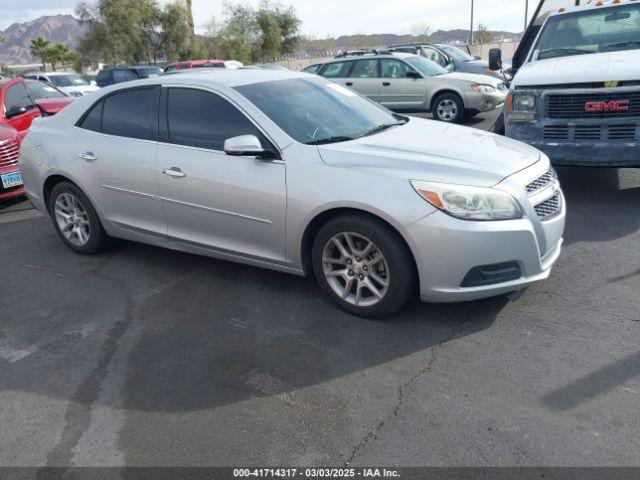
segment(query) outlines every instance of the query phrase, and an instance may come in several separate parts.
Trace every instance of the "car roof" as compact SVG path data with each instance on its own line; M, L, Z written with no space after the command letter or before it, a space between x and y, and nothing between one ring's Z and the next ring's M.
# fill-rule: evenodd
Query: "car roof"
M299 78L314 78L310 74L283 70L263 69L190 69L164 75L150 79L141 80L133 82L126 82L126 86L134 84L140 85L175 84L200 86L215 85L230 88L246 85L271 81L275 81Z
M347 61L357 60L378 59L382 59L397 58L404 59L412 57L418 57L417 55L409 53L403 52L390 52L388 53L373 53L361 55L356 55L341 57L330 60L324 63L335 63Z

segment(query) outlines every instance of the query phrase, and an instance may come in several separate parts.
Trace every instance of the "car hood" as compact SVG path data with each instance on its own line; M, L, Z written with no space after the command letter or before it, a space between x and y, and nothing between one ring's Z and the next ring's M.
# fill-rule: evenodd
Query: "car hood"
M591 82L626 81L639 79L637 66L640 62L640 49L623 51L592 54L578 55L541 60L527 63L519 69L512 83L512 87L518 87L542 85L565 84Z
M492 77L488 75L481 74L458 72L449 73L440 75L434 77L445 81L454 80L464 82L490 85L496 88L500 83L504 83L500 79Z
M540 151L523 143L476 129L416 118L412 118L408 124L390 129L379 134L345 142L319 146L320 155L325 163L336 167L362 170L371 173L406 180L417 179L437 182L491 187L507 177L537 162L540 158Z
M72 97L68 97L64 98L39 99L35 101L42 112L48 115L53 115L57 113L65 107L74 100Z

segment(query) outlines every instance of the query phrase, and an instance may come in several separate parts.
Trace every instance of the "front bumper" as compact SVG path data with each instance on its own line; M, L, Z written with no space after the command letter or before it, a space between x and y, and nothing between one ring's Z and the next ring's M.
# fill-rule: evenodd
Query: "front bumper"
M543 220L538 217L528 195L522 186L541 174L539 165L532 177L528 171L520 172L499 185L501 189L510 193L520 202L525 214L522 219L506 221L478 222L459 220L438 210L406 228L405 235L413 251L419 273L421 300L428 302L454 302L480 299L517 291L548 277L561 252L566 214L566 203L561 190L556 190L561 200L561 206L556 215ZM506 263L517 264L521 274L518 279L479 286L463 287L468 274L473 268ZM542 169L548 169L549 164L547 159Z
M491 111L497 108L502 107L506 99L507 91L496 91L492 93L485 93L467 92L464 100L466 109L471 111L484 112Z

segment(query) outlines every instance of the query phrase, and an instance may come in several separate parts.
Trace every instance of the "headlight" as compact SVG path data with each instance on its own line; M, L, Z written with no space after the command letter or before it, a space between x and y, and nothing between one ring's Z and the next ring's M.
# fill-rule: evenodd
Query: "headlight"
M471 87L474 92L479 93L492 93L496 90L493 86L489 85L481 84L472 84Z
M515 120L520 120L531 121L536 119L536 96L533 94L509 93L507 104L507 109L510 119Z
M412 180L411 183L413 187L420 196L435 207L454 217L465 220L484 221L507 220L522 218L523 212L517 201L510 194L491 188L458 185Z

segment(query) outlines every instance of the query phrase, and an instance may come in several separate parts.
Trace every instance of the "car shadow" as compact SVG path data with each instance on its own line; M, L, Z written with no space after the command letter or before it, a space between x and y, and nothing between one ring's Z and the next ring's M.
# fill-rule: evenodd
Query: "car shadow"
M567 223L565 241L569 244L585 241L603 242L625 237L640 230L640 216L637 209L640 204L640 169L593 168L579 167L556 167L565 194L567 205Z
M35 245L23 259L11 254L16 264L22 266L13 283L15 297L5 304L6 319L0 327L0 343L16 357L0 358L0 391L26 391L70 401L75 406L102 402L116 408L158 412L187 412L218 407L257 397L285 394L356 373L421 352L489 328L508 301L505 297L463 304L437 305L423 304L416 300L389 320L371 321L346 314L326 299L313 280L123 241L109 253L98 257L80 257L67 251L52 232L37 235L24 232L23 239ZM106 393L111 375L117 375L118 393ZM44 219L15 225L40 225L39 230L49 232L48 222Z

